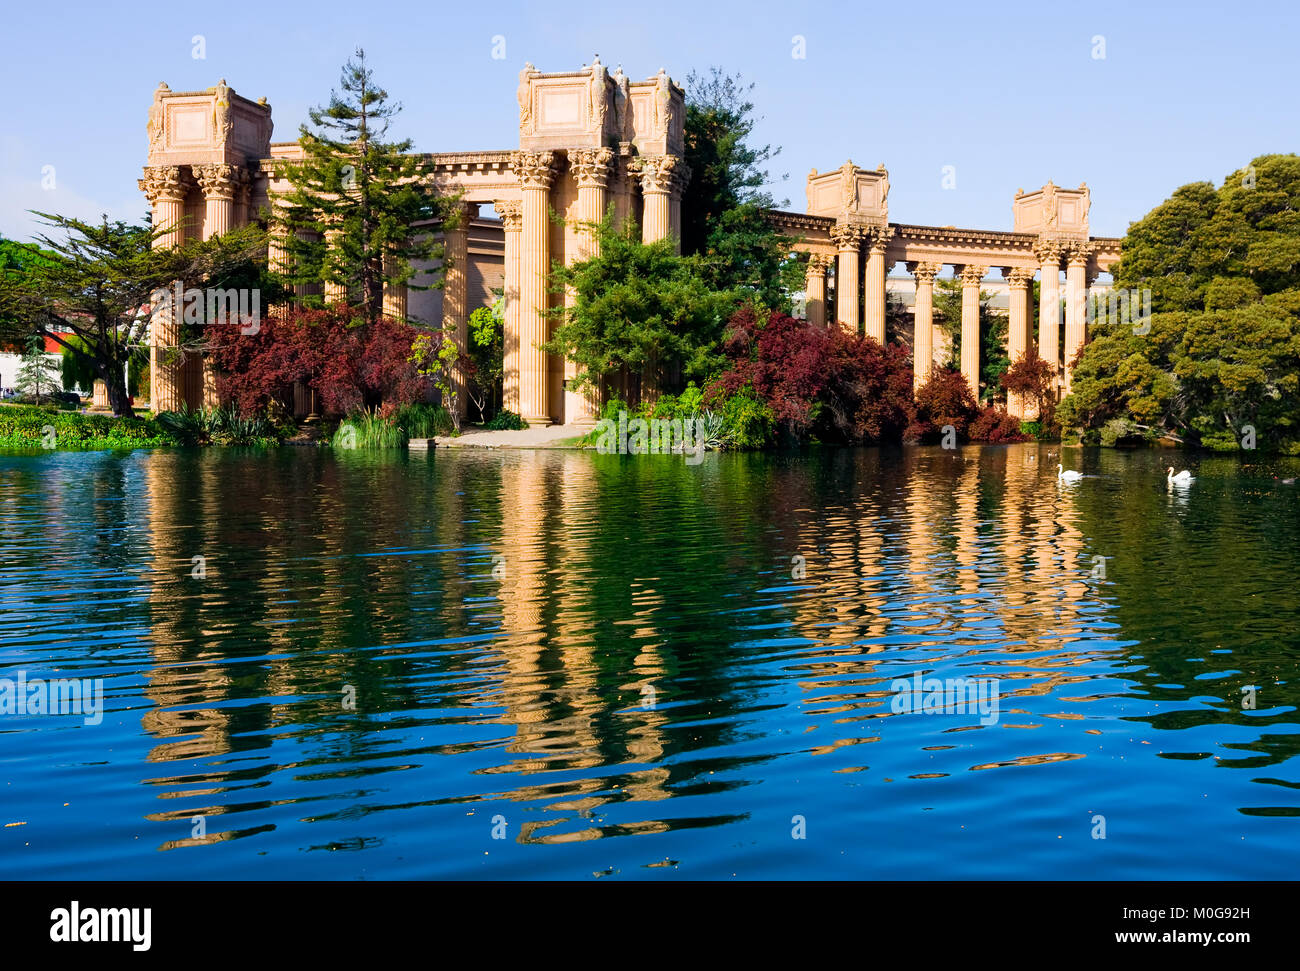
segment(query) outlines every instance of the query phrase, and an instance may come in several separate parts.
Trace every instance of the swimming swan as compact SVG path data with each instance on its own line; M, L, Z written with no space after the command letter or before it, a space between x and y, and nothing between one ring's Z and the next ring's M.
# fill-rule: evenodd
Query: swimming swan
M1172 484L1185 485L1189 484L1193 481L1193 477L1189 471L1185 470L1179 472L1175 475L1173 467L1168 467L1167 483Z
M1067 471L1063 469L1063 465L1058 463L1058 479L1068 482L1076 482L1084 477L1082 473L1072 470Z

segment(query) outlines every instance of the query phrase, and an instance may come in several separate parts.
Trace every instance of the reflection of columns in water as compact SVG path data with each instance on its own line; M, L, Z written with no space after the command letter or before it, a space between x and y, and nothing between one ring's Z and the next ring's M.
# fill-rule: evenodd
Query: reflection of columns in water
M979 538L978 534L980 473L978 453L974 461L966 461L961 474L954 488L955 501L952 530L955 542L954 558L957 566L957 587L968 599L966 603L973 603L979 592L978 561Z
M152 586L149 594L151 655L156 666L147 673L144 693L156 707L146 711L142 718L143 730L163 741L147 755L148 761L168 761L206 757L231 752L231 709L217 704L203 708L202 702L224 703L234 687L226 666L197 660L191 627L195 622L194 591L186 586L204 581L192 578L192 556L212 554L192 547L204 545L178 526L193 516L192 494L203 495L220 489L212 465L201 466L198 476L177 477L175 456L153 455L142 465L147 509L147 532L152 560ZM185 704L187 711L168 710Z

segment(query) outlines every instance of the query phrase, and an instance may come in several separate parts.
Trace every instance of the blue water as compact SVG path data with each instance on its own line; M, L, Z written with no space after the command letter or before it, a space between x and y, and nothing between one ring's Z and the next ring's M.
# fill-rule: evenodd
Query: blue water
M97 726L76 715L0 713L0 857L12 878L889 878L1294 878L1300 839L1300 613L1295 580L1300 541L1293 461L1026 447L815 451L789 455L720 455L690 467L680 457L544 452L337 453L307 449L0 455L0 679L101 679L106 712ZM997 689L998 719L982 725L979 711L900 711L895 680L922 677L987 679ZM1163 469L1172 461L1198 475L1189 488L1168 490ZM1056 462L1089 473L1078 485L1058 484Z

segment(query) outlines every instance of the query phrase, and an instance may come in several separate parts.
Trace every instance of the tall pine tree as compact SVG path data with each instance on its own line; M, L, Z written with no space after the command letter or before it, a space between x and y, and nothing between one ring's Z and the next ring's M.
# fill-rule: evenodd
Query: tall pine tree
M371 324L382 315L384 283L420 290L441 287L441 272L426 271L417 274L412 263L441 260L444 248L424 224L440 219L446 226L453 213L452 199L440 196L433 185L433 163L427 156L411 154L412 140L385 141L391 121L402 109L376 82L360 48L341 70L341 94L331 90L329 105L309 111L311 126L301 125L299 139L305 158L284 165L283 173L292 186L277 214L287 231L287 248L292 259L289 281L310 286L329 284L344 288L350 304L360 309L360 320ZM308 304L322 301L320 295L306 297Z

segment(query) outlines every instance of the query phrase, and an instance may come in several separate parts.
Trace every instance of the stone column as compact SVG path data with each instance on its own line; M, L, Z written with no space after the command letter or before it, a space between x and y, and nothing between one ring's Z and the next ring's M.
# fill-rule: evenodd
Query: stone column
M548 339L548 321L545 313L549 306L549 196L555 173L554 151L515 152L512 159L512 167L518 178L522 191L519 263L519 379L521 414L526 421L543 425L551 424L548 379L548 355L537 347Z
M206 240L225 233L234 227L235 195L240 183L241 170L236 166L225 164L194 166L194 173L203 191L205 210L202 238Z
M173 306L174 300L154 302L150 323L149 348L151 391L151 408L155 413L178 410L183 402L180 365L178 354L180 335L179 307ZM183 217L185 196L188 186L182 178L180 168L175 166L146 167L144 177L138 183L152 205L152 225L163 232L153 243L154 248L166 248L180 245L184 239Z
M635 171L640 174L643 199L643 215L642 236L645 243L655 242L670 235L672 231L672 198L677 180L676 169L682 164L676 156L664 155L660 156L643 156L635 159Z
M614 152L607 148L593 149L588 148L571 151L569 160L577 185L578 221L583 224L598 224L605 216L607 193L615 157ZM567 424L593 424L598 414L598 397L600 389L589 386L581 392L570 390L569 383L577 376L578 368L575 362L565 359L565 420ZM578 228L578 246L575 252L566 254L566 266L599 253L599 243L590 227L583 225ZM566 307L573 307L575 296L571 290L565 294Z
M268 222L268 269L273 273L287 277L291 267L288 245L288 230L281 207L277 204L275 196L270 196L268 200L270 211ZM270 314L273 319L283 320L287 318L289 306L286 302L270 308Z
M519 371L520 364L519 317L519 248L521 225L521 202L512 200L496 200L493 207L503 220L504 238L504 284L503 288L504 310L503 361L503 408L521 415Z
M1087 269L1091 251L1090 245L1084 242L1072 243L1067 251L1065 333L1063 389L1067 394L1071 386L1073 362L1086 340Z
M979 401L980 341L980 282L989 269L985 266L968 265L961 268L960 275L962 286L961 320L962 326L961 349L961 370L977 402Z
M469 349L468 320L470 312L468 294L468 240L470 223L478 214L479 206L475 203L457 203L443 228L444 244L444 276L442 302L443 329L455 342L462 356L467 354ZM453 386L457 395L459 412L463 416L467 413L468 399L468 380L463 367L458 367L453 377Z
M914 327L914 391L928 381L933 364L933 285L935 277L942 268L942 264L935 262L912 262L907 264L908 270L913 273L915 282Z
M342 284L326 280L324 284L324 299L326 304L346 304L348 296L347 287ZM331 227L326 229L325 236L327 251L334 251L338 249L342 234L342 228Z
M1021 360L1027 352L1029 344L1030 310L1030 286L1034 273L1032 269L1003 267L1002 272L1009 285L1008 356L1012 364ZM1008 391L1007 402L1008 413L1019 418L1025 418L1025 403L1018 394Z
M814 253L810 255L806 270L806 320L814 326L823 327L827 325L826 302L826 275L833 258L827 255Z
M195 167L195 174L204 194L205 212L202 236L205 241L237 228L236 197L246 191L248 179L246 171L240 167L227 164L215 164ZM204 408L216 408L221 404L217 388L217 375L215 362L208 354L191 352L186 357L182 368L199 370L197 377L198 395Z
M1060 307L1059 274L1061 250L1059 243L1052 241L1040 241L1035 247L1035 253L1041 264L1039 328L1039 354L1052 368L1054 372L1059 372L1059 341Z
M893 230L886 227L872 230L869 247L869 254L867 263L864 300L865 304L865 316L864 327L866 336L870 337L883 344L886 338L886 276L888 268L886 264L885 257L889 237Z
M395 257L385 255L383 266L383 271L385 278L382 285L382 294L381 311L384 316L405 320L407 314L407 288L405 282L399 283L390 282L387 278L396 274L397 270L397 261Z
M837 247L836 293L837 301L836 317L840 326L851 334L857 334L859 329L859 252L864 236L863 227L847 224L834 226L830 234Z

